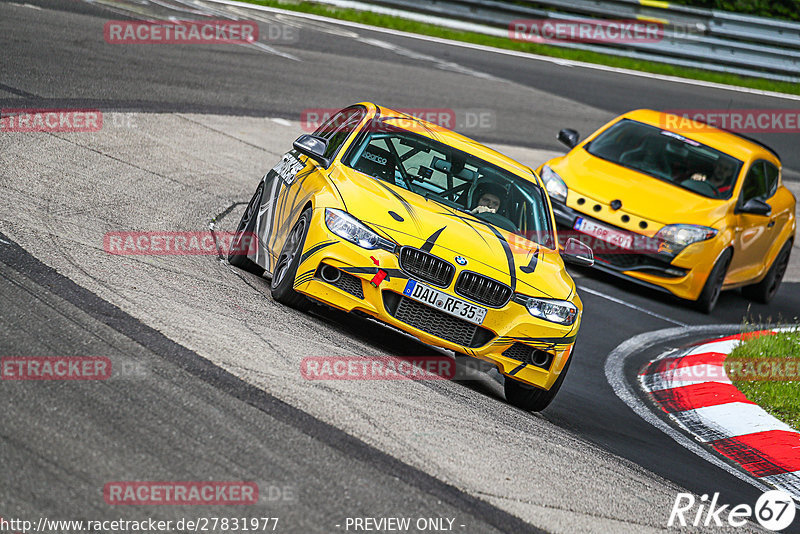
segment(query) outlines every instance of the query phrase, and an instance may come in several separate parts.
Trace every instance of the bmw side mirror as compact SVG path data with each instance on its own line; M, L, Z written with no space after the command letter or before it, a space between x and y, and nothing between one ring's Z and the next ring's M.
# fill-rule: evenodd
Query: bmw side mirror
M558 132L557 140L569 148L574 148L578 144L580 136L576 130L570 129L563 129Z
M294 141L293 148L302 154L312 159L327 168L330 164L330 161L324 157L325 152L327 148L327 140L312 135L304 134Z
M745 202L743 206L738 210L739 212L760 215L765 216L769 216L771 212L771 206L764 201L756 198L754 198Z
M589 267L594 265L593 251L589 246L574 238L569 238L566 242L563 249L562 256L565 262L575 265Z

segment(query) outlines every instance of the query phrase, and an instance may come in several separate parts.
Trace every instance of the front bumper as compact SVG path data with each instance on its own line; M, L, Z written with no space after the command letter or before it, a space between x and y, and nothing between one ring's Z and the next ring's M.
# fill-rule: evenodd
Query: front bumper
M323 210L315 210L296 277L295 290L315 300L347 312L361 312L412 335L425 343L462 353L495 365L500 373L546 390L553 385L570 356L580 321L580 314L573 325L564 326L537 319L531 316L524 306L511 300L502 308L492 308L476 302L488 310L482 324L478 327L402 295L410 275L400 268L398 255L393 251L379 249L367 250L342 240L330 232L324 223ZM334 284L323 280L321 269L325 264L340 270L342 275ZM453 288L459 272L458 268L449 287L437 289L463 300L472 301L456 294ZM387 273L386 278L376 284L371 283L379 269ZM547 363L536 365L546 358L544 353L548 354Z
M705 243L696 243L675 254L665 251L658 251L657 245L650 247L645 252L629 253L619 250L610 250L605 253L595 254L594 268L652 289L668 293L687 300L697 300L719 253ZM579 233L574 227L577 218L581 217L624 232L631 232L560 203L551 199L558 230ZM636 235L642 240L650 242L655 241L645 236ZM581 235L591 238L587 233Z

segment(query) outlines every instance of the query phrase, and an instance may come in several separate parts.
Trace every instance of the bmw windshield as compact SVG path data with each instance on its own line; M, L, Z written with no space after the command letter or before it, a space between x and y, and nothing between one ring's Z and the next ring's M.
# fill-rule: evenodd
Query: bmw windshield
M464 152L430 138L382 123L373 122L359 141L353 145L343 160L346 165L362 173L397 186L449 207L469 214L484 222L513 233L549 248L554 248L554 239L551 221L543 191L537 184Z

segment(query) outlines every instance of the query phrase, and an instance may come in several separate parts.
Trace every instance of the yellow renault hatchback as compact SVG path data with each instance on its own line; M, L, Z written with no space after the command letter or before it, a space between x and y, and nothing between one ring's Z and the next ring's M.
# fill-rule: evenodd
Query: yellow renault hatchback
M572 233L594 248L596 268L695 302L697 307L708 314L714 307L721 291L741 287L745 297L768 303L777 291L787 267L796 228L794 195L782 184L780 158L771 148L749 138L670 114L648 110L635 110L616 118L579 143L575 130L562 129L557 138L571 149L565 156L552 159L537 169L550 196L561 238Z

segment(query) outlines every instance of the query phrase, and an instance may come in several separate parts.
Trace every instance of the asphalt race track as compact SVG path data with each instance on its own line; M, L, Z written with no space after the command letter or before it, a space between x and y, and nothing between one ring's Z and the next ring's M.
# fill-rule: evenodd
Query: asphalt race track
M798 108L796 100L514 57L287 15L257 14L263 28L285 24L297 30L297 42L260 47L233 45L110 45L103 40L107 20L156 16L187 17L187 8L243 16L218 5L150 2L25 0L18 3L0 2L0 108L95 108L104 111L104 129L93 133L0 133L0 356L107 356L123 373L105 382L0 382L0 517L80 519L223 516L279 517L278 532L342 532L348 517L454 518L453 530L461 532L662 532L678 491L720 495L722 503L754 503L761 490L697 456L635 414L614 392L604 373L607 354L635 335L671 327L740 324L744 318L795 318L800 310L799 250L784 285L770 306L752 304L736 292L724 292L712 316L698 314L679 302L590 271L574 271L585 309L575 362L557 399L543 414L529 415L504 403L501 385L489 374L474 372L458 381L307 382L298 371L302 357L332 355L426 355L438 353L403 334L320 307L305 315L272 302L267 281L235 269L213 256L111 256L103 250L103 235L111 231L204 231L213 219L218 230L233 230L258 181L303 130L298 122L305 108L338 108L365 99L396 108L444 108L491 117L489 125L464 132L533 166L563 148L554 140L557 129L568 126L587 134L617 114L636 108ZM111 506L102 499L103 484L121 480L253 480L261 487L261 500L252 507ZM763 135L784 156L785 178L797 195L800 164L795 135ZM626 359L625 374L632 382L642 365L665 350L697 339L687 332Z

